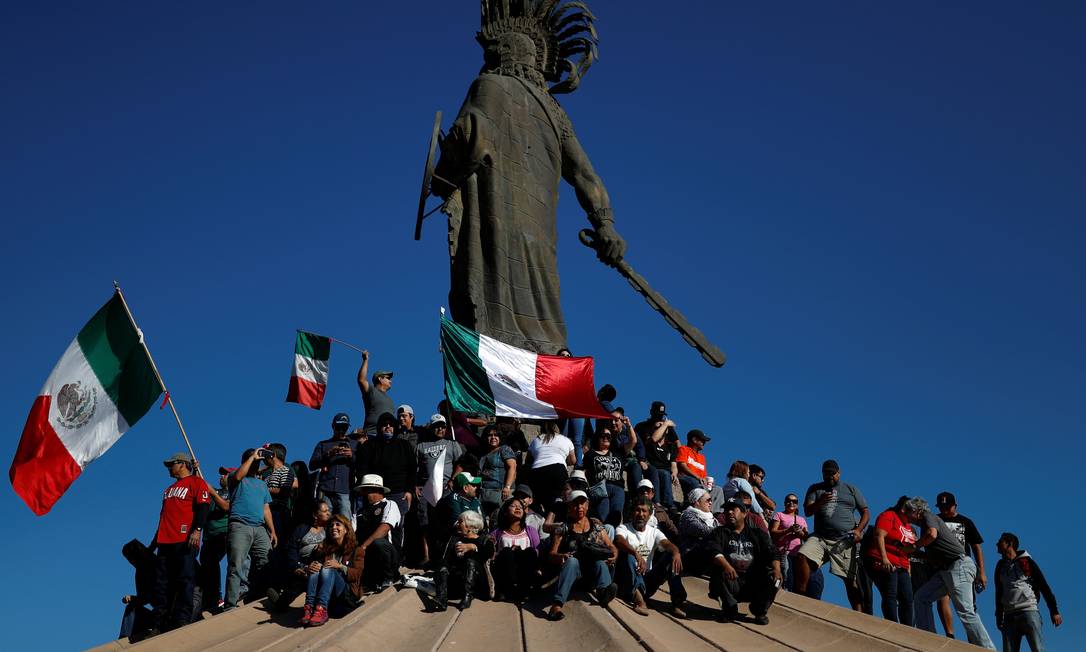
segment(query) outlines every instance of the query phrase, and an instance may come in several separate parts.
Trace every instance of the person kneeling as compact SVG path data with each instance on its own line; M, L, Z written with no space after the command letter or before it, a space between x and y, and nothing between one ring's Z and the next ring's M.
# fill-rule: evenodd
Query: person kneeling
M653 509L652 501L639 497L630 509L630 523L621 525L616 530L615 544L620 553L616 569L616 574L620 592L624 598L630 601L635 612L644 616L649 615L646 605L646 599L652 596L664 582L668 583L672 605L672 615L678 618L687 617L682 608L687 596L682 580L682 561L678 548L658 529L647 524Z
M490 536L479 536L485 524L482 517L477 511L469 510L461 513L457 519L454 532L447 544L434 578L435 593L433 597L433 607L435 611L446 611L449 596L461 598L459 610L468 609L477 593L492 598L492 585L486 565L494 553L494 545Z
M730 499L723 507L724 524L714 530L710 537L710 550L713 555L710 571L709 597L719 600L721 607L721 621L728 622L736 620L738 616L738 602L743 601L750 602L750 610L756 624L765 625L769 622L767 614L782 580L778 554L768 535L760 529L747 526L745 517L746 507L744 503Z
M335 514L329 523L326 537L317 550L315 557L322 561L321 569L309 575L302 617L299 624L305 626L321 626L329 619L329 607L341 608L346 612L361 604L361 579L365 552L357 544L349 519L341 514Z

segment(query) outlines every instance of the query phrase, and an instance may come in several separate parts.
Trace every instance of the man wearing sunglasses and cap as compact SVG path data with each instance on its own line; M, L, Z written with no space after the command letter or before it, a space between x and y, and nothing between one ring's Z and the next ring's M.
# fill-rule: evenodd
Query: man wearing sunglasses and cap
M350 426L350 419L347 413L336 413L332 421L333 437L319 442L314 448L309 464L310 471L319 471L318 488L330 503L335 513L350 517L353 513L350 496L356 457L359 442L347 436Z
M210 510L211 500L208 486L204 480L193 473L194 462L192 457L184 453L176 453L163 462L170 476L176 481L164 491L159 523L152 548L157 544L155 585L151 600L152 610L152 627L148 636L188 624L191 619L195 573L196 554L200 546L203 528ZM173 608L168 612L169 598L174 595Z
M395 404L389 393L392 385L393 372L389 370L378 370L372 375L372 379L367 379L368 373L369 355L368 351L362 351L362 364L358 372L357 381L363 400L365 411L364 429L366 433L371 435L377 432L377 423L380 416L385 413L395 414Z

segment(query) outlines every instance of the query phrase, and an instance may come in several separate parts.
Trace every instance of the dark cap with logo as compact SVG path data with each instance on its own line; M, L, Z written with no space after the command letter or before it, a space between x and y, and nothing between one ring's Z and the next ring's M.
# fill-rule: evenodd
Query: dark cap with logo
M333 417L332 424L334 426L350 426L350 419L348 414L342 412L337 414Z
M660 401L655 401L651 404L650 413L653 416L661 417L666 415L666 406L664 402Z
M937 506L942 507L956 506L956 498L951 492L942 492L937 495L936 504Z
M687 433L687 437L688 441L694 439L699 439L705 442L711 441L711 438L705 434L702 430L696 428L691 430Z

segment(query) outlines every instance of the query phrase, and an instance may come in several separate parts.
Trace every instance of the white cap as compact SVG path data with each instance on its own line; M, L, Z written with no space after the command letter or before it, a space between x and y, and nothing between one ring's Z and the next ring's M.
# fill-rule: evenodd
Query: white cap
M570 475L570 480L575 478L587 482L585 471L579 469L573 471Z
M641 479L638 484L638 488L646 488L655 490L653 484L650 480L646 479Z
M584 491L578 490L571 491L566 500L567 503L571 503L577 500L582 499L588 500L588 496Z
M397 416L401 413L406 413L410 414L414 417L414 412L412 407L408 404L404 404L400 406L396 409Z
M429 423L430 425L434 425L436 423L443 423L447 425L446 418L442 414L438 413L431 416Z

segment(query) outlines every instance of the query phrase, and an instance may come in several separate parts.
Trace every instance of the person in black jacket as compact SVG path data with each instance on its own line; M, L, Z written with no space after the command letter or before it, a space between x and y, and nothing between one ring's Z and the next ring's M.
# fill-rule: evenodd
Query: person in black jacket
M387 498L395 502L401 515L408 515L414 495L418 463L415 450L408 441L395 436L396 418L390 413L386 412L379 416L377 424L377 434L369 437L358 449L356 477L374 474L382 477L388 490ZM402 524L393 534L391 540L402 554L403 533ZM364 507L360 497L355 512Z
M1037 652L1044 651L1039 603L1039 597L1043 597L1048 607L1053 625L1059 627L1062 623L1062 616L1059 612L1055 597L1040 568L1027 552L1019 549L1018 536L1008 532L1002 534L997 542L997 550L1001 556L995 570L996 592L996 622L1003 635L1003 649L1016 652L1020 649L1022 637L1026 638L1031 650Z
M713 557L710 569L709 597L719 600L721 607L720 619L725 622L735 621L738 616L738 602L750 601L750 610L756 624L765 625L769 622L767 613L782 582L782 577L778 552L767 533L758 528L747 526L745 517L746 507L741 501L730 500L723 505L724 525L715 529L710 536L710 553Z
M126 605L118 638L128 638L131 643L138 642L152 625L152 614L150 605L155 586L156 570L156 558L152 551L138 540L134 539L122 546L122 555L135 567L135 580L136 594L122 596L122 603Z

